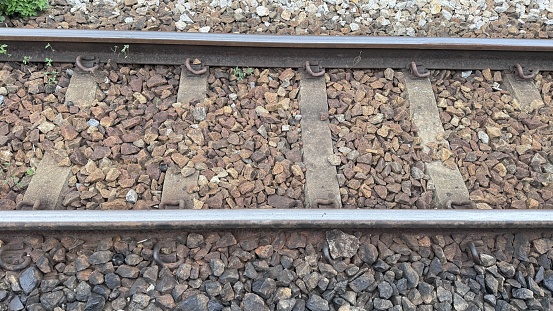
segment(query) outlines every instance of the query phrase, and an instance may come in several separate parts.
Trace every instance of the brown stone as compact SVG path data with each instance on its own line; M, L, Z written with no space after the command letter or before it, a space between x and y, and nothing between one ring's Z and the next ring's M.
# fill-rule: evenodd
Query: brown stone
M155 75L148 79L148 80L146 83L147 87L150 88L156 87L162 85L167 84L167 81L160 75Z
M97 146L93 148L93 154L92 152L91 159L93 160L97 160L107 157L111 154L111 152L110 148L103 146Z
M255 249L255 251L256 255L260 258L269 258L272 256L273 252L273 246L271 245L263 245L265 246L260 246Z
M66 141L67 140L72 140L78 136L79 134L72 125L65 125L60 128L60 133Z
M209 208L213 208L218 209L222 208L223 204L223 194L220 192L217 193L206 200L205 203L208 207Z
M378 196L382 199L386 199L388 192L387 188L384 186L380 185L376 185L375 187L374 185L374 190Z

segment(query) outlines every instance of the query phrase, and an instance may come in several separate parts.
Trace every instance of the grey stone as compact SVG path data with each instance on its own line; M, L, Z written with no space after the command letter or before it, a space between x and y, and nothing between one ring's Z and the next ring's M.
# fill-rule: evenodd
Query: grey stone
M409 288L413 288L417 286L419 281L419 276L416 271L412 268L410 264L406 263L400 263L400 268L403 272L403 276L407 279Z
M218 296L221 293L222 287L220 283L216 281L205 281L204 284L205 290L208 295L212 297Z
M91 291L91 287L87 282L81 281L77 286L75 291L76 293L76 299L83 302L87 301L88 297L90 297Z
M480 259L483 266L488 267L492 266L496 264L496 259L492 256L485 254L480 254Z
M184 299L178 306L178 310L185 311L209 311L208 307L208 303L209 299L208 297L202 294L197 294Z
M64 292L60 290L52 292L43 294L42 294L40 298L40 302L45 309L49 310L53 310L54 308L59 306L62 301L64 297Z
M456 293L454 293L453 296L453 306L455 310L462 311L467 310L468 306L469 306L467 302L463 297Z
M233 283L239 280L239 275L237 269L225 269L225 270L221 276L219 277L219 281L222 283L226 283L228 282Z
M370 279L370 278L364 275L362 275L352 281L348 284L350 288L354 291L358 293L363 291L369 287L374 281L374 279Z
M414 311L418 308L406 297L401 297L401 305L403 309L403 311Z
M364 244L359 246L359 257L366 263L370 265L372 265L378 258L378 252L377 247L371 244Z
M171 272L167 269L162 269L162 271L161 276L156 285L155 289L160 292L164 294L170 293L173 288L175 287L176 283L176 282Z
M18 296L14 296L10 301L8 306L10 311L16 311L23 310L25 307Z
M507 262L503 261L500 261L496 264L499 269L500 272L507 278L512 278L515 274L515 267L511 264Z
M448 290L440 286L440 287L437 288L437 297L440 303L441 302L451 302L452 300L452 295L451 291Z
M434 288L435 287L425 282L420 282L417 288L418 288L422 301L427 304L431 303L433 299Z
M391 285L387 282L382 282L378 284L378 289L380 298L387 299L389 299L393 294L393 289Z
M359 247L359 239L352 235L346 234L339 230L332 230L326 232L326 239L328 244L331 257L335 259L342 257L348 258L352 257L356 254Z
M268 311L269 309L261 297L253 293L246 293L243 298L242 301L242 310L247 311Z
M373 264L373 269L378 272L383 272L387 271L390 267L388 264L380 259L376 259L378 260Z
M41 282L42 278L42 273L37 269L34 267L29 267L20 274L19 279L19 283L25 294L30 294L38 285Z
M525 288L521 288L519 289L513 289L512 294L514 298L521 299L529 299L534 298L533 296L533 292L529 289Z
M376 310L387 310L393 307L393 303L389 300L379 298L375 298L373 303Z
M329 306L328 301L324 299L320 296L315 294L311 294L306 304L307 308L312 311L326 311L330 310Z
M200 246L204 243L204 239L203 235L194 233L190 233L187 237L187 241L186 243L188 248L195 248Z
M140 270L136 267L134 267L126 265L120 265L115 272L117 274L122 277L127 278L137 278L140 272Z
M121 281L119 276L114 273L107 273L104 278L104 282L108 288L113 289L117 288L117 287L121 286Z
M96 294L91 294L87 301L85 308L85 311L100 311L104 310L104 305L105 307L106 300L103 296Z
M223 261L220 259L211 259L210 263L210 267L213 274L214 275L218 277L222 275L225 267Z
M88 262L92 265L96 265L105 263L109 262L112 258L114 254L110 251L105 250L107 251L99 251L94 253L88 257Z
M498 293L498 289L499 283L491 274L487 274L485 277L485 283L486 287L491 293L495 295Z
M287 299L279 300L277 304L277 311L291 311L294 307L296 303L296 299L294 298L289 298L291 299Z

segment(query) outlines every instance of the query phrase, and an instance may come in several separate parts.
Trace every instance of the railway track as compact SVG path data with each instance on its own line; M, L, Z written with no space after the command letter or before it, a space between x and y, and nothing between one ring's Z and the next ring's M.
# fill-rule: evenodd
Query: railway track
M551 42L540 40L494 40L427 38L363 38L179 34L135 32L6 29L0 40L5 52L0 54L0 93L4 89L1 126L5 184L1 191L0 231L6 232L0 276L4 278L0 299L16 311L21 306L50 309L60 306L92 310L134 308L198 310L289 310L440 309L473 310L510 308L548 310L551 299L551 236L553 193L551 187L551 74ZM62 283L75 297L55 288Z

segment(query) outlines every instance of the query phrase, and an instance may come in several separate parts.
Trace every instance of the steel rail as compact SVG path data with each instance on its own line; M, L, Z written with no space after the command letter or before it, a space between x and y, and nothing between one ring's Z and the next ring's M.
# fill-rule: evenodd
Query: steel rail
M517 64L530 68L542 70L553 70L553 40L525 39L446 38L343 36L308 36L262 35L161 32L90 30L31 29L3 28L0 37L0 44L7 45L7 53L0 55L0 61L21 61L25 56L31 57L31 61L43 61L46 57L58 62L74 62L78 55L94 56L101 62L114 61L122 63L149 64L182 65L186 58L200 58L205 66L286 67L301 68L307 61L316 62L324 68L402 68L414 61L430 69L481 69L488 68L498 70L510 69Z
M60 210L36 211L0 211L0 231L73 230L135 230L164 229L236 229L243 228L270 229L274 228L287 229L321 229L332 228L355 229L388 228L401 229L553 229L553 210L383 210L291 209L244 209L240 210L166 210L114 211L83 210L65 211Z

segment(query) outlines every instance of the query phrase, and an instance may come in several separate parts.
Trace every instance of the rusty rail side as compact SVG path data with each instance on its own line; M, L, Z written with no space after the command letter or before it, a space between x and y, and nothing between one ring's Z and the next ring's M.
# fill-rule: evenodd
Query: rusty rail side
M128 31L37 29L3 28L0 43L7 45L7 53L0 55L0 61L22 61L24 56L31 57L31 61L43 61L47 57L57 62L74 62L78 55L94 56L101 62L114 61L122 63L182 65L185 59L201 58L203 65L210 66L279 67L301 68L307 61L316 61L325 68L403 68L414 61L429 69L481 69L508 70L518 64L530 69L553 70L553 40L527 39L442 38L322 36L296 36L188 33Z

